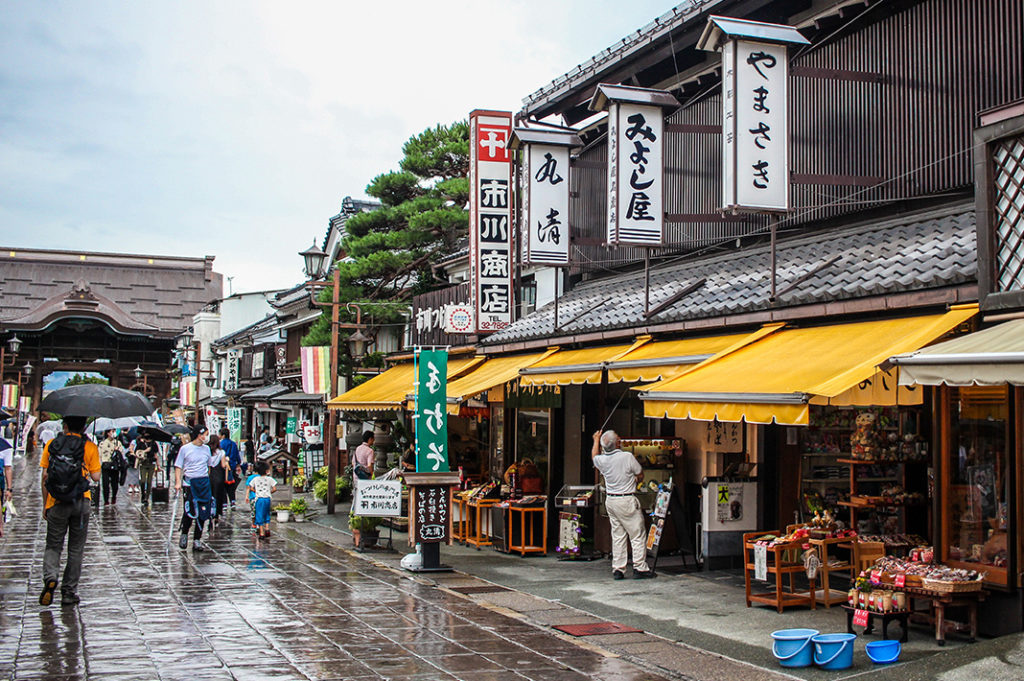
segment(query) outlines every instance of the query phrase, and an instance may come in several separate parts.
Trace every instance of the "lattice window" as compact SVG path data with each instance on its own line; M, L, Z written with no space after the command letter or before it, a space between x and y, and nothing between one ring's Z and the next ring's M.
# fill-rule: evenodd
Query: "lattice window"
M1003 139L994 145L993 158L995 166L995 190L994 199L995 221L996 281L998 291L1024 290L1024 136Z

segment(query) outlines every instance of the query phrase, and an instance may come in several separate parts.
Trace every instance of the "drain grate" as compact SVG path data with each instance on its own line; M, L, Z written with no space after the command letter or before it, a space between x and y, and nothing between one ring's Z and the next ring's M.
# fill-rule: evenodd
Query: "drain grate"
M552 628L573 636L579 637L599 635L626 633L642 633L643 630L613 622L600 622L588 624L556 625Z
M465 595L484 593L489 593L507 591L511 589L495 585L486 585L482 586L449 587L451 590Z

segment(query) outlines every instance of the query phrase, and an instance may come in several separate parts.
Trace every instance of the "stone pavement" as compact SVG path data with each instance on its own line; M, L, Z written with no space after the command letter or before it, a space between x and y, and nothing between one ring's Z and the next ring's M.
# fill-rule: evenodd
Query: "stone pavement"
M169 509L161 504L148 511L124 494L116 506L99 508L92 516L78 609L37 605L44 534L35 460L19 463L15 488L20 515L0 542L0 678L31 681L187 679L191 681L214 679L392 679L555 680L611 679L660 681L667 678L594 648L477 603L456 592L378 565L313 536L317 531L336 537L334 531L296 525L278 530L270 540L255 540L248 529L248 513L240 510L209 538L210 551L199 554L168 547Z
M541 628L561 623L611 621L642 629L643 633L585 637L585 641L666 676L701 679L743 679L747 681L788 677L812 681L842 679L940 679L944 681L1019 680L1024 678L1024 633L967 645L963 638L950 634L946 648L936 646L930 630L912 625L909 642L904 644L900 664L876 667L867 659L863 646L881 635L857 638L853 668L843 671L823 671L816 668L782 670L772 654L770 632L780 629L809 627L825 633L846 632L845 612L840 608L792 609L780 614L768 607L745 608L744 585L740 571L686 572L669 568L680 559L669 557L660 562L658 579L613 581L610 577L610 561L559 561L556 555L522 557L464 545L442 546L441 560L457 569L457 574L430 576L438 584L489 584L509 591L483 591L469 596L478 603L500 608ZM402 555L408 552L405 533L394 532L396 552L368 551L363 556L383 567L396 568ZM337 534L343 544L352 541L347 532L347 508L341 507L335 516L317 515L315 523ZM899 627L893 624L889 635L898 635Z

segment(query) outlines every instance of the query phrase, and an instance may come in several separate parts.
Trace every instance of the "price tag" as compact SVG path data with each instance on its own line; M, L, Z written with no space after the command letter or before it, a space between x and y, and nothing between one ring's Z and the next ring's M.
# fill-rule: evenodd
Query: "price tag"
M894 579L894 587L901 588L905 587L905 582L906 578L905 574L901 574L896 575Z
M869 613L867 610L857 609L854 614L853 621L854 625L866 627L868 625L869 617Z
M882 572L879 570L872 570L871 573L871 582L881 582Z

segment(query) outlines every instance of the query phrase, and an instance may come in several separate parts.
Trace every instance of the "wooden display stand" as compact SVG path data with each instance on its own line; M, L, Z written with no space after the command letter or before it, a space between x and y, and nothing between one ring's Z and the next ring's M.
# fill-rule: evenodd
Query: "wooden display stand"
M547 534L547 506L517 506L513 505L508 507L507 511L509 518L506 526L510 532L513 526L512 516L518 512L521 530L518 545L514 536L509 536L509 552L518 552L523 556L529 553L539 553L546 556ZM536 544L535 529L533 519L536 514L540 515L542 531L542 540L540 544ZM529 526L529 539L527 539L527 526Z
M882 633L883 639L887 639L887 630L890 621L895 620L900 623L902 634L899 640L906 643L908 639L908 619L910 614L910 610L885 612L867 611L868 615L868 623L863 633L865 635L873 633L876 619L882 619ZM842 607L847 613L847 633L855 633L853 627L853 623L855 612L859 609L844 603Z
M929 613L913 612L915 619L934 626L936 644L944 647L946 631L967 632L971 643L976 641L978 628L977 605L986 598L988 592L984 590L961 592L941 592L923 588L906 587L904 590L911 604L915 600L923 600L929 603ZM946 615L946 608L965 608L967 612L967 622L959 622L948 619Z
M798 553L802 551L802 541L793 542L767 547L767 575L775 575L775 592L759 593L752 593L751 583L755 569L755 541L758 537L768 534L781 535L779 530L768 530L743 534L745 591L747 607L751 607L754 602L775 606L780 614L786 607L801 606L809 606L812 610L816 608L815 589L815 580L811 578L808 592L799 592L795 590L793 576L797 573L803 573L805 569L802 562L788 562L783 559L783 553L792 550ZM785 590L783 583L783 575L789 575L789 590Z
M831 538L827 539L810 539L809 543L816 548L821 563L819 570L821 591L815 591L816 600L821 603L827 608L836 603L846 603L848 595L846 591L833 590L830 586L830 578L832 573L846 573L850 575L851 581L854 576L852 572L853 568L852 557L855 539L845 538ZM848 552L849 560L835 565L830 565L830 552L837 549Z
M479 549L484 546L489 546L493 544L489 531L485 532L483 518L488 518L488 530L490 526L489 519L489 509L501 502L499 499L483 498L485 499L475 499L467 501L467 509L466 544L474 546Z
M468 536L469 517L468 500L464 493L453 494L453 517L452 540L461 543L465 543Z

